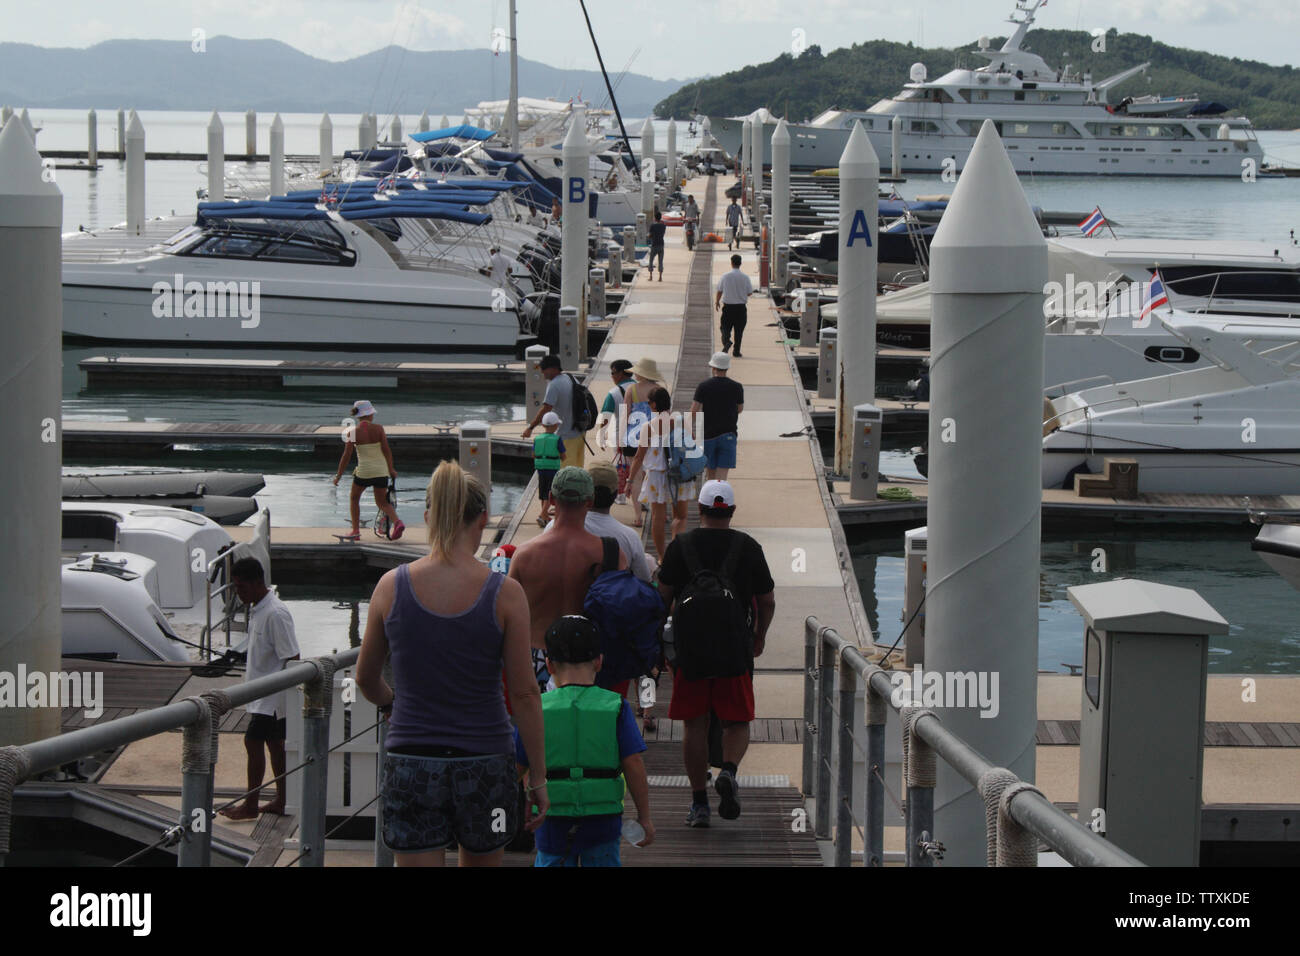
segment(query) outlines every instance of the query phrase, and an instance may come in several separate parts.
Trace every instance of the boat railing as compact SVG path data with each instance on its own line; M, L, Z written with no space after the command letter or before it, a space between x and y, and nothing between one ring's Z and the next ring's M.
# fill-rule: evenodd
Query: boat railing
M384 727L382 719L365 729L347 732L346 738L330 747L329 731L334 700L334 674L356 664L360 648L351 649L290 664L279 672L219 690L214 689L169 704L18 746L0 747L0 867L10 851L11 824L15 789L22 783L77 760L175 730L183 731L181 762L181 803L176 824L166 829L158 840L122 862L127 863L157 848L175 847L179 866L208 866L211 861L214 817L214 773L217 761L218 726L233 709L301 685L304 689L302 762L279 776L222 805L231 806L280 779L302 771L299 835L301 852L293 862L318 867L325 863L329 753L378 729L381 751ZM389 863L391 859L376 841L376 863ZM378 800L378 795L351 815L357 816ZM333 829L337 830L351 820L351 816Z
M877 867L885 863L884 837L886 745L886 721L891 708L901 716L906 794L902 808L906 835L904 854L906 866L931 867L944 851L934 821L934 791L938 758L977 789L987 808L987 863L991 866L1036 866L1040 841L1074 867L1144 865L1054 805L1046 796L1005 768L998 768L948 728L932 710L895 703L896 688L887 671L869 659L859 647L809 616L805 621L804 714L802 789L811 809L817 839L832 842L832 865L850 867L856 854L851 847L855 830L862 834L864 849L861 856L864 866ZM865 815L860 819L852 804L855 785L865 792ZM865 696L862 721L854 717L860 682ZM855 754L863 759L862 771L855 770Z
M1115 384L1115 379L1106 373L1087 377L1054 384L1044 388L1044 398L1053 399L1058 398L1075 391L1082 391L1077 386L1087 382L1095 383L1092 387Z
M233 565L236 558L236 548L228 548L208 562L205 575L205 624L200 635L199 650L204 659L210 659L213 655L213 636L219 629L224 631L226 648L230 648L230 639L242 603L235 599ZM245 606L242 630L247 634L249 610ZM214 622L213 617L214 602L219 602L220 618Z

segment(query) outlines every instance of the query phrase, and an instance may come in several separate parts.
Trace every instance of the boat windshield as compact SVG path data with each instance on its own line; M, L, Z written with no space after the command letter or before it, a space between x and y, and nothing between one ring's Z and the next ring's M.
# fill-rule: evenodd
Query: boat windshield
M335 228L327 222L310 220L298 221L252 218L207 222L197 242L179 254L189 256L216 258L249 259L349 266L355 264L355 255Z

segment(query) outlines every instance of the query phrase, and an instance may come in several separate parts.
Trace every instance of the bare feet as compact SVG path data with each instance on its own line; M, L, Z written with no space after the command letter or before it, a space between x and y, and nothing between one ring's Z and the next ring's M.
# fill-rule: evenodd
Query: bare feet
M279 815L285 815L286 811L285 804L277 801L263 805L260 809L260 813Z
M237 805L220 810L220 815L234 821L243 821L257 819L259 812L255 805L251 807L245 804L237 804Z

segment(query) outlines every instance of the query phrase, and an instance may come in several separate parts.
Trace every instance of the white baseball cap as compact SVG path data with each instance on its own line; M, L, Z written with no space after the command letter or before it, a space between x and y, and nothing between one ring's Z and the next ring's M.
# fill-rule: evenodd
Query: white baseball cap
M734 491L729 483L723 480L707 480L701 489L698 500L699 504L708 507L735 507Z
M557 426L561 424L561 420L558 414L551 410L544 415L541 422L543 426Z
M714 353L708 364L710 367L721 370L725 370L729 369L730 361L731 356L728 353L719 351Z
M367 400L358 400L352 408L352 414L359 417L363 417L376 414L375 409L371 402Z

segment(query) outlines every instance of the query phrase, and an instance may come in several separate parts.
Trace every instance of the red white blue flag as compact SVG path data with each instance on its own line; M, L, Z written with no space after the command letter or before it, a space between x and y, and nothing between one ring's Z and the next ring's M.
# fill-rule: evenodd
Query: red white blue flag
M1092 214L1079 224L1079 227L1085 236L1089 236L1103 226L1106 221L1098 205L1094 210Z
M1150 314L1153 310L1162 306L1169 306L1169 301L1157 268L1153 273L1153 278L1148 287L1146 299L1139 317L1144 318Z

